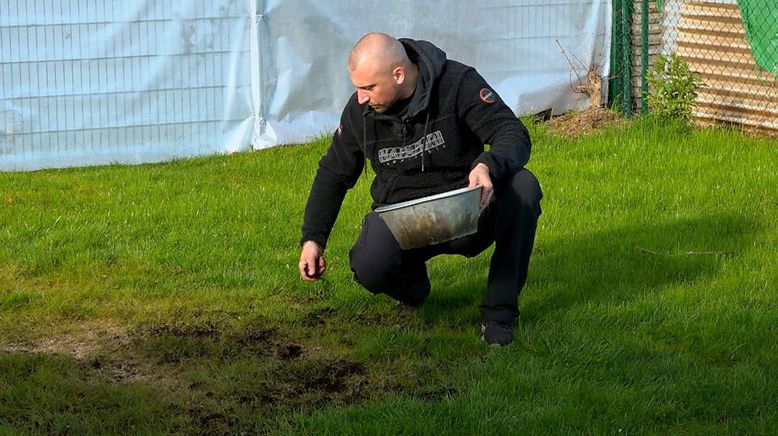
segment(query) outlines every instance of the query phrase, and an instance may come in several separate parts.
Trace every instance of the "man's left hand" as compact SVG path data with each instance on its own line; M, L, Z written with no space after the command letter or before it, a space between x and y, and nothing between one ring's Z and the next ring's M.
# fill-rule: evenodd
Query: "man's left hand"
M482 186L481 201L481 211L489 204L493 191L493 187L488 166L482 163L478 163L469 174L469 183L468 188L472 188L476 186Z

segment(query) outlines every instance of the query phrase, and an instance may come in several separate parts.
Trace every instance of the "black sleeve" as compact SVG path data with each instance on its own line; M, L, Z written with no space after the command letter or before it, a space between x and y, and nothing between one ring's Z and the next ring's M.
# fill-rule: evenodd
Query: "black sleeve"
M490 150L484 152L472 163L473 168L479 163L484 163L489 167L491 177L497 182L501 181L514 174L524 167L530 158L531 142L527 129L512 111L502 100L475 69L468 69L460 83L457 99L457 110L458 114L483 143L490 145Z
M304 213L301 244L309 240L315 242L324 248L337 217L347 190L353 187L362 172L365 161L364 153L357 138L361 135L361 129L357 132L348 116L349 108L352 104L351 100L344 110L338 127L333 135L332 142L326 154L321 158ZM361 112L358 107L352 109ZM364 127L359 124L359 129Z

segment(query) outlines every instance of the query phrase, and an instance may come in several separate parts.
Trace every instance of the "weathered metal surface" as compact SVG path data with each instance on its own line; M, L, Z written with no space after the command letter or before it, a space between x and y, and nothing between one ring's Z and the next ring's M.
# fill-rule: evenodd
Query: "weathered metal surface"
M417 248L449 241L461 237L472 234L477 231L478 218L480 214L480 205L481 187L471 189L461 189L394 205L376 209L379 214L397 240L401 248L406 249Z

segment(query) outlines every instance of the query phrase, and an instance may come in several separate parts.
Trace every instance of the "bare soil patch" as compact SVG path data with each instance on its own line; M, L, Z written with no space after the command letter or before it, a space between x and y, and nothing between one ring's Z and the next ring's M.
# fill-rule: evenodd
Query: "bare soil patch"
M85 326L76 330L72 330L41 338L13 343L0 347L1 351L25 353L39 353L61 355L69 355L78 360L84 360L107 349L127 345L127 333L126 329L115 324L105 323L105 324Z
M332 402L351 403L366 397L367 375L362 364L330 352L315 344L299 343L275 328L257 325L239 327L219 322L167 323L129 329L113 325L94 325L39 339L0 346L0 351L15 353L36 353L71 356L76 360L85 377L111 382L143 382L169 393L176 392L210 401L235 402L246 407L318 407ZM241 361L246 363L251 382L247 385L228 380L223 385L193 382L187 372L193 368L203 368L207 371L219 371ZM213 414L209 408L200 410L197 406L187 412L196 415L198 420L221 422L222 417Z

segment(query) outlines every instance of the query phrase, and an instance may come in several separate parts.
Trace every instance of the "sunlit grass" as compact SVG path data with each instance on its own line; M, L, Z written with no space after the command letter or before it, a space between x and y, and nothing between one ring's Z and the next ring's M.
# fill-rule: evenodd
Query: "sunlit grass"
M478 312L491 250L473 259L446 257L431 260L433 294L415 320L398 319L388 298L371 296L352 281L347 254L369 204L369 178L364 176L347 198L327 250L330 269L322 283L304 284L296 271L302 213L312 178L328 141L251 153L128 167L119 166L0 174L0 410L0 430L10 432L304 432L342 434L396 433L457 434L569 432L604 433L726 432L767 433L778 424L775 394L778 390L778 299L776 277L778 234L778 143L724 130L686 130L642 120L572 140L551 135L541 126L532 127L535 142L530 168L539 178L546 196L514 345L504 349L489 349L478 340Z

